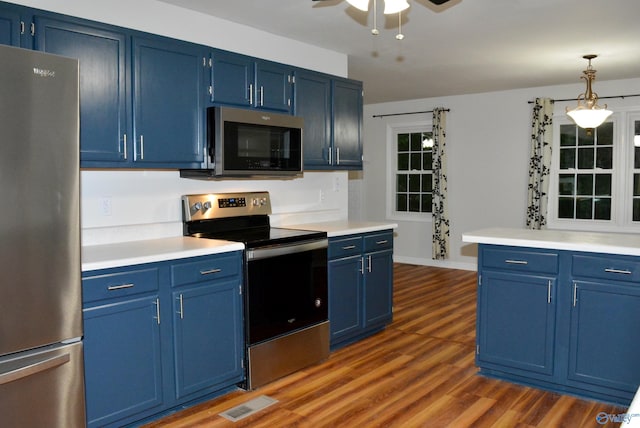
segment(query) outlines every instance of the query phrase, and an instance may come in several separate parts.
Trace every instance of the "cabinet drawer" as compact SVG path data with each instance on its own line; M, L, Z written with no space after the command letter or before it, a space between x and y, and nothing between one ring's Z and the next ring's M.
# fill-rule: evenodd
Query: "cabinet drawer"
M181 263L176 263L171 266L171 282L174 287L186 284L216 280L216 279L239 275L240 273L240 253L235 252L227 255L200 258Z
M108 273L92 276L82 278L83 298L84 302L122 297L157 290L159 283L159 272L157 267L130 271Z
M524 251L516 249L500 248L489 247L484 249L482 253L483 258L482 263L482 268L493 268L516 271L527 272L537 272L555 274L558 270L558 263L559 257L557 253L553 253L540 251Z
M357 236L358 237L352 237L341 239L331 239L329 243L328 252L328 257L331 259L335 259L354 255L358 255L362 253L363 246L363 242L361 237Z
M384 250L393 248L393 232L389 232L367 235L365 235L364 240L364 251L368 252Z
M580 255L574 254L572 257L572 275L582 277L604 279L631 282L640 282L640 258L624 257L615 257L604 255Z

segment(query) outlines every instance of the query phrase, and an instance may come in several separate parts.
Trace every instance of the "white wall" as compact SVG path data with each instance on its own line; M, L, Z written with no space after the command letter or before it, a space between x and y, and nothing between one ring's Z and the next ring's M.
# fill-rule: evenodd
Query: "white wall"
M182 219L180 209L180 195L190 193L267 190L271 192L273 209L272 224L278 225L347 218L348 200L347 172L327 172L305 173L303 178L291 180L269 180L199 181L180 178L177 171L110 170L106 171L86 170L81 172L81 199L83 244L87 245L182 235ZM13 3L162 35L340 76L347 77L347 59L346 55L313 46L153 0L56 0L20 0Z
M471 95L424 99L382 104L366 105L364 111L364 169L360 183L350 183L350 187L359 190L363 206L358 219L381 221L386 220L386 196L381 193L387 191L387 126L395 124L409 124L419 121L431 121L431 114L395 116L374 119L372 115L430 110L436 106L452 109L447 114L447 133L449 210L451 225L451 258L446 261L431 261L431 222L418 222L400 221L394 251L396 261L438 266L474 269L476 262L476 246L461 243L462 233L493 226L524 227L528 178L531 107L527 102L537 97L548 97L556 99L573 99L584 90L584 84L578 84L524 89ZM595 88L601 96L640 94L640 78L621 81L596 81ZM626 106L640 106L640 97L607 100L610 109ZM554 115L564 115L565 106L575 106L574 102L556 102Z

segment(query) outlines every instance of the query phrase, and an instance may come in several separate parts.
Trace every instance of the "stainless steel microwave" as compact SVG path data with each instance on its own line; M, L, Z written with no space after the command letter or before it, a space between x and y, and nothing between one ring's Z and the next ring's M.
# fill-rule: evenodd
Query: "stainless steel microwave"
M181 170L181 176L191 178L215 178L224 177L263 176L293 177L301 175L303 171L303 156L302 149L303 119L299 117L254 110L248 110L224 107L212 107L207 109L207 148L202 170Z

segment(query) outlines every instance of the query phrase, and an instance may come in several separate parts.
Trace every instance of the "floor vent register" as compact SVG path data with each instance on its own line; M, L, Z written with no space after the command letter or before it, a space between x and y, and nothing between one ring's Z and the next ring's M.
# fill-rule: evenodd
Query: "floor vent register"
M263 395L239 405L219 414L221 416L231 421L236 422L260 411L278 402L279 401L267 396Z

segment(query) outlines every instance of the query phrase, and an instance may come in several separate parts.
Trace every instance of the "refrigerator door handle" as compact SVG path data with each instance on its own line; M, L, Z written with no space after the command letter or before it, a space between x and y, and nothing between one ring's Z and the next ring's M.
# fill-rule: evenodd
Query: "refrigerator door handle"
M63 365L70 361L70 354L66 352L65 354L43 359L29 364L28 365L0 373L0 385L6 384L20 379L25 378L44 371Z

